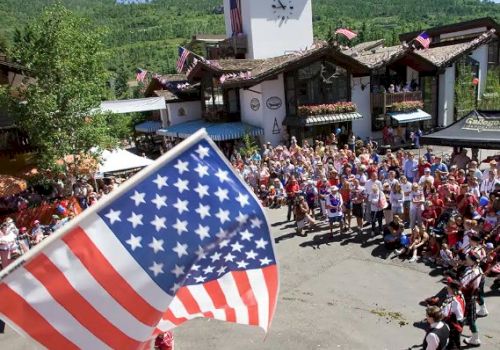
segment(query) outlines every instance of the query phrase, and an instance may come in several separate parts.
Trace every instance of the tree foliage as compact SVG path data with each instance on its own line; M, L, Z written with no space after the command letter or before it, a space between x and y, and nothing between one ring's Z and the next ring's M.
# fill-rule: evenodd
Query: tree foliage
M102 40L104 33L88 21L75 15L60 4L56 4L48 8L19 34L12 48L11 56L22 63L29 71L29 75L35 78L13 91L7 91L6 95L11 113L15 116L18 124L27 134L38 152L37 161L39 167L43 169L55 169L56 162L71 154L76 160L89 153L94 146L105 148L113 145L115 140L107 121L108 116L93 111L106 95L107 74Z
M110 30L105 38L105 44L109 53L108 68L115 70L124 66L131 79L137 67L160 73L173 73L177 56L177 46L189 40L193 34L200 33L222 34L225 30L224 17L220 10L221 0L199 0L195 1L175 0L156 0L145 3L119 4L114 0L63 0L64 5L76 13L92 19L95 24L108 26ZM350 44L384 38L388 44L394 44L397 40L396 33L422 29L426 27L456 22L490 15L500 21L500 5L480 0L381 0L374 1L358 0L345 1L341 0L313 0L313 21L316 38L327 39L333 29L343 26L357 31L361 34ZM8 38L12 38L16 28L25 24L38 15L43 7L55 0L1 0L0 5L0 33L4 32Z

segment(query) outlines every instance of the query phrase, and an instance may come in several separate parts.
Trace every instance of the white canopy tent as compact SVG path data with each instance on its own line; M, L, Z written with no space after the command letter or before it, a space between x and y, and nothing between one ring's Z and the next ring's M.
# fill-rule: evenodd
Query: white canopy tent
M162 110L166 109L165 97L161 96L160 97L156 97L137 99L119 100L105 101L101 102L100 108L102 112L111 112L116 114L137 112L141 112L157 110Z
M101 156L101 164L97 173L96 174L96 178L101 178L105 176L103 174L120 172L135 169L143 168L153 163L154 161L148 158L142 157L123 149L116 149L112 151L105 150Z

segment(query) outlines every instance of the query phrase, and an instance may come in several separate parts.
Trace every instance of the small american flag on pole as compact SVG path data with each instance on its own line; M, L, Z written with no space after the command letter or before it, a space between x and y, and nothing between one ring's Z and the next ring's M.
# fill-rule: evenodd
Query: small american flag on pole
M416 41L424 48L429 48L431 40L429 36L426 32L422 32L420 35L415 38L415 42Z
M339 34L344 36L345 37L349 40L350 40L354 39L357 35L358 34L348 29L344 28L340 28L335 31L335 34Z
M231 28L234 36L243 32L242 25L242 23L240 0L230 0L230 6Z
M177 66L176 68L179 73L183 71L184 69L185 64L191 52L187 49L183 47L179 47L178 54L179 52L179 57L177 62Z
M252 192L233 169L203 129L202 129L125 183L107 197L83 213L0 273L0 318L43 347L51 349L145 349L154 335L196 317L204 317L262 327L267 330L274 314L278 290L278 268L269 227L262 208Z
M138 70L137 68L136 79L139 82L143 82L148 72L149 71L145 70L139 68Z

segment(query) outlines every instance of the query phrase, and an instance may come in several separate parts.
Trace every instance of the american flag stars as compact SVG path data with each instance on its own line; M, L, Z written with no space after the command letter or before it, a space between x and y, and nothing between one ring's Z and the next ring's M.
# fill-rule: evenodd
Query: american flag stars
M255 198L248 194L238 178L204 141L196 145L189 151L172 160L172 166L161 169L147 178L119 200L99 214L116 233L118 238L136 260L165 292L173 293L179 288L186 285L203 283L219 278L232 271L256 269L274 262L274 254L268 240L262 237L269 237L268 228L263 225L265 218Z

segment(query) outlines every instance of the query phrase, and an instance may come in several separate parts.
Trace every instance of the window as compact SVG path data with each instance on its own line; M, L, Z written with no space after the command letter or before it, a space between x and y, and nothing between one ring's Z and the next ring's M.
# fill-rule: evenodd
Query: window
M322 104L333 103L350 100L349 76L346 70L328 61L318 61L292 72L289 72L286 76L285 84L287 100L288 115L296 115L297 106L313 104Z
M208 75L206 75L202 80L202 93L203 97L202 101L203 113L204 117L209 120L218 121L226 121L224 120L238 121L240 118L239 91L236 89L231 89L224 91L222 88L218 78Z
M488 47L488 64L489 68L493 68L499 65L500 65L500 40L496 40L492 42L491 42Z

